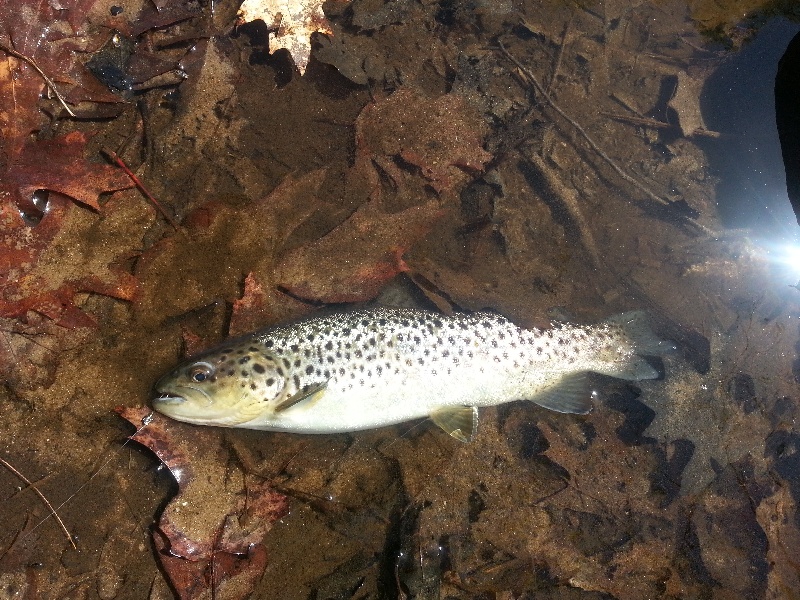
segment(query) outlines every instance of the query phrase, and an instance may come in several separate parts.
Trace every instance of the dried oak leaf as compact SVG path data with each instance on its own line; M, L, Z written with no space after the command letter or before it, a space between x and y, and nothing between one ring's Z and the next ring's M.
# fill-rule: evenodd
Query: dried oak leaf
M304 73L310 57L311 49L311 35L316 32L332 35L332 30L322 9L323 0L245 0L241 5L238 16L240 24L262 19L270 32L270 48L274 50L284 48L289 51L300 73Z
M268 564L263 540L274 522L288 513L288 500L265 483L248 481L242 473L228 468L229 458L220 430L212 428L199 428L173 421L144 408L119 407L116 412L138 429L131 438L153 451L177 480L179 491L163 511L154 538L159 558L179 597L184 600L206 597L210 588L213 594L224 593L225 598L247 598ZM145 419L149 419L148 425L142 427Z
M137 290L137 284L133 276L112 264L120 252L128 250L114 245L107 238L107 234L114 235L116 230L112 226L111 231L97 230L98 216L80 208L63 194L50 193L38 225L26 220L24 211L1 192L5 182L0 187L0 220L0 317L23 318L30 310L46 316L67 327L92 326L95 322L73 304L77 292L93 292L125 300L132 300ZM116 203L110 201L104 210L106 219L118 209ZM96 185L98 181L91 178L87 185ZM86 193L73 188L74 193Z
M80 54L102 43L81 30L95 0L64 0L57 2L44 2L36 0L23 0L19 2L0 2L0 98L8 99L0 108L0 124L2 128L4 149L10 158L20 151L29 134L40 129L44 116L39 109L40 101L46 82L28 61L33 61L55 84L64 97L75 94L75 99L84 99L96 102L116 102L120 100L102 86L85 68L79 58ZM12 55L14 52L29 60Z
M0 184L0 201L13 203L24 212L31 210L32 196L38 189L62 193L87 206L100 210L98 198L101 193L130 188L134 184L121 170L106 164L90 163L83 157L88 138L84 133L76 131L55 139L30 142L24 145L19 152L6 166Z
M666 576L674 573L673 586L680 587L681 578L675 570L676 541L680 504L675 502L665 507L653 492L651 474L657 467L658 456L651 444L625 445L616 434L625 417L610 411L598 411L588 417L586 425L574 420L557 429L546 420L537 424L550 446L544 454L569 473L567 487L547 500L553 523L531 546L533 555L547 561L550 572L584 590L605 593L622 598L655 596ZM682 596L690 595L684 587Z
M245 279L242 297L234 301L228 332L230 336L239 336L263 327L265 323L284 322L301 316L313 310L313 306L302 302L276 289L263 286L254 273L249 273Z
M348 219L322 238L284 253L276 266L275 275L279 287L302 299L328 303L357 302L374 298L383 286L400 272L408 270L401 255L426 234L443 212L440 201L435 200L391 214L382 212L376 205L379 201L375 199L362 205Z
M493 156L482 148L482 140L487 127L478 112L468 105L462 97L454 94L445 94L433 99L425 97L408 88L402 88L384 100L367 106L356 119L356 158L354 169L374 168L375 163L399 185L403 181L398 162L419 171L424 182L438 192L457 191L483 169Z

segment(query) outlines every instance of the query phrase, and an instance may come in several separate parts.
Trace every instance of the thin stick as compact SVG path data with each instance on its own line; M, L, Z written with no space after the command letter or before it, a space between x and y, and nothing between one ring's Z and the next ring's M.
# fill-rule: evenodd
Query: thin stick
M0 458L0 463L23 481L37 494L50 511L57 521L64 532L73 549L77 550L77 547L70 533L64 523L51 504L41 491L29 480L15 468L2 458Z
M562 61L567 37L571 28L575 13L573 12L570 17L565 26L562 33L561 39L551 77L547 85L547 91L549 92L556 80Z
M27 63L36 70L57 98L69 115L74 118L76 116L67 104L64 98L58 90L51 78L47 76L41 68L37 64L33 58L24 55L7 46L4 44L0 43L0 49L11 55Z
M657 129L665 129L680 130L677 126L657 120L632 116L622 115L611 113L601 112L600 114L616 120L629 122L633 124L640 125ZM721 137L721 134L718 132L701 128L697 128L689 135L694 136L701 136L715 138Z
M136 186L175 229L179 231L179 226L158 201L148 190L144 185L125 163L115 152L107 149L100 150L105 154L120 168L129 176Z
M569 116L556 104L531 71L516 59L498 39L499 46L503 53L526 77L550 107L573 126L595 152L623 179L638 189L653 201L665 206L672 206L673 202L660 197L646 187L616 164L599 146L589 135L582 126ZM690 217L686 217L686 220L707 235L714 236L714 232Z

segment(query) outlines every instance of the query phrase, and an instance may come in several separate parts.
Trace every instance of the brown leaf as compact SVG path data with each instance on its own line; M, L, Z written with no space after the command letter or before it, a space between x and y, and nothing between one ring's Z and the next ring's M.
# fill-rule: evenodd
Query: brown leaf
M83 256L80 251L85 249L86 240L76 238L85 235L88 228L76 211L82 211L63 195L50 194L40 222L34 226L25 221L19 209L9 202L0 203L0 298L0 316L11 318L24 317L30 310L47 316L66 327L91 326L95 322L73 304L75 294L82 291L90 291L130 301L137 291L136 281L130 274L110 266L111 257L98 250L95 256ZM74 260L70 263L64 262L65 257ZM71 256L64 251L68 247L72 252Z
M18 155L8 165L0 186L0 195L12 201L23 211L29 210L34 192L38 190L45 190L62 193L87 206L99 210L98 198L101 193L133 187L133 182L120 170L104 163L90 163L84 159L84 150L88 140L84 133L73 132L67 135L52 140L36 141L25 144Z
M273 288L264 288L258 281L254 273L249 273L245 280L242 298L234 300L228 335L233 336L242 335L260 328L266 324L287 321L301 316L313 310L312 306L299 301Z
M263 540L274 522L288 513L288 499L276 492L265 482L248 481L241 472L231 472L228 468L229 457L220 429L189 426L169 419L144 408L119 407L116 412L139 430L130 438L153 451L175 477L180 490L163 511L154 538L161 562L180 598L185 599L197 598L211 588L213 594L228 587L232 598L247 598L268 565ZM152 419L142 428L145 418Z
M373 200L361 206L353 215L323 238L287 252L282 256L276 268L276 279L279 286L294 295L304 299L327 303L358 302L374 298L385 283L407 268L401 257L403 253L428 232L433 224L443 213L440 203L434 200L420 206L412 207L398 213L390 214L383 213L375 206L377 201Z
M367 106L356 119L356 138L357 148L355 169L363 168L365 164L372 167L375 162L400 185L399 169L393 165L399 161L419 170L419 175L438 193L456 190L470 180L474 173L481 172L492 156L482 148L482 139L485 132L485 125L479 114L458 95L446 94L430 100L407 88L402 88L384 100Z

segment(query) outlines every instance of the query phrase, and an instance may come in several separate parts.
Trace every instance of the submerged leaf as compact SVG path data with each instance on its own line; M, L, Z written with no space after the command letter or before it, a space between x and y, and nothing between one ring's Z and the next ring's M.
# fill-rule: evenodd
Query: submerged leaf
M267 483L246 480L243 473L231 471L228 467L228 452L219 429L188 426L153 413L149 409L120 407L116 412L138 429L131 438L148 448L164 463L178 483L179 492L165 508L153 537L162 564L180 598L184 600L201 597L208 592L228 591L227 598L247 598L268 564L264 539L274 522L288 513L288 499L276 492Z

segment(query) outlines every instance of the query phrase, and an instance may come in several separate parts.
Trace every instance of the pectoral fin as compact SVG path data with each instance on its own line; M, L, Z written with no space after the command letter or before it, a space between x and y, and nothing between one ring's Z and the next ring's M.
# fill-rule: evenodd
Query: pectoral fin
M477 430L478 418L478 407L460 406L448 407L435 410L430 415L431 420L438 426L450 435L456 439L463 442L468 442L472 440Z
M284 411L299 403L307 400L313 402L321 398L325 391L327 386L327 381L303 388L294 394L280 401L274 408L275 413Z
M529 400L541 406L554 411L563 413L586 414L592 410L591 393L588 386L586 372L581 372L564 376Z

